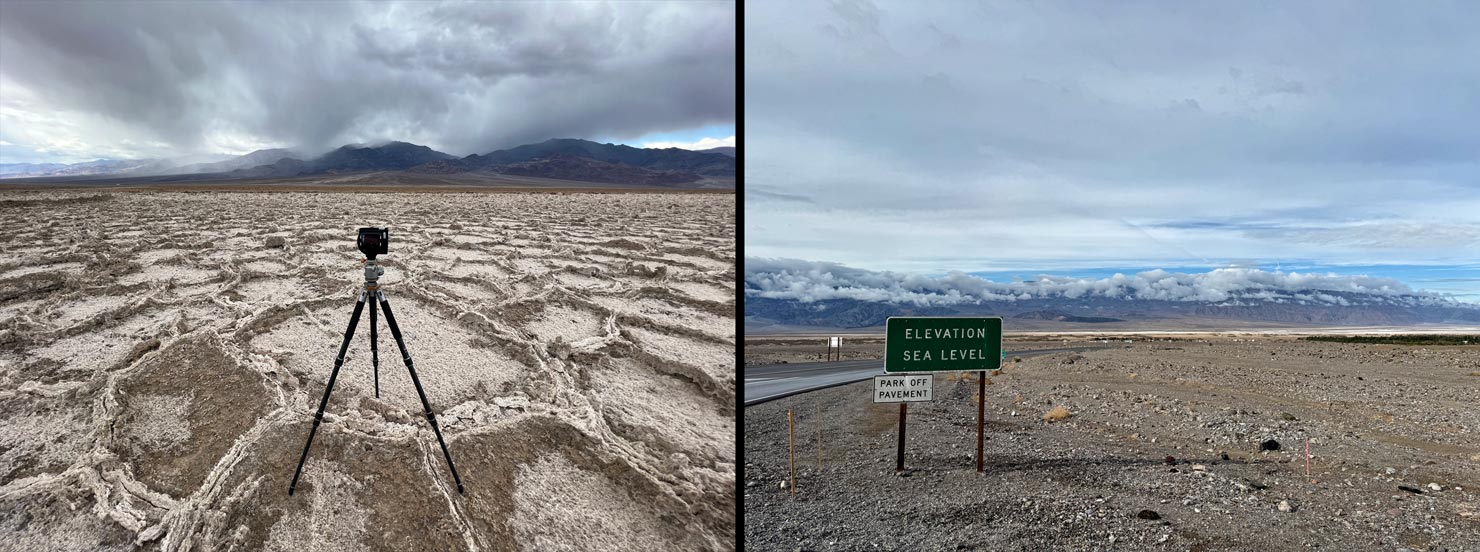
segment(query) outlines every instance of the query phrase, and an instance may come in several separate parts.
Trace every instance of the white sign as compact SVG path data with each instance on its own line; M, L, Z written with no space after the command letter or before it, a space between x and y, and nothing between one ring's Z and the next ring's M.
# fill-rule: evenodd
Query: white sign
M916 375L900 375L878 376L874 377L875 390L874 403L931 401L933 394L933 374L918 374Z
M841 347L841 337L830 337L830 347Z

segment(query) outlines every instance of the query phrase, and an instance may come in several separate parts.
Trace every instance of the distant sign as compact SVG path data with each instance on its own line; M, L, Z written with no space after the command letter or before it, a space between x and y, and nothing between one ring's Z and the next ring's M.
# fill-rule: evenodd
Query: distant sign
M831 337L829 344L832 347L841 347L841 337Z
M886 323L885 371L890 373L987 370L999 368L1005 353L1002 348L1002 319L998 317L890 317Z
M875 391L874 398L874 403L920 402L933 400L933 374L920 375L874 376Z

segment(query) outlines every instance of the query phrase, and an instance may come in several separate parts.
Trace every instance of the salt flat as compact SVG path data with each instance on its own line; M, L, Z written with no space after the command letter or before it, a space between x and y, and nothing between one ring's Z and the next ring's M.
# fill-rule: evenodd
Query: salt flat
M112 192L81 190L0 193L0 221L9 233L0 269L0 548L72 550L156 549L397 550L631 549L637 550L733 549L735 530L735 196L730 194L408 193L157 191ZM360 226L389 226L392 238L382 283L468 493L459 497L381 314L380 398L375 398L366 315L361 320L294 497L286 492L364 275L353 237ZM283 247L265 247L269 235L284 238Z

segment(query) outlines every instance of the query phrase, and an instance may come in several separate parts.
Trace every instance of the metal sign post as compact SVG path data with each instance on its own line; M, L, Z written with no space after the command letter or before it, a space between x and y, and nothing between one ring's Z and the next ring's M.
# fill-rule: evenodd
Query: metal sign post
M899 432L896 471L904 471L904 453L907 407L908 402L920 402L933 400L933 374L909 374L899 375L874 376L875 386L874 403L900 402Z
M1002 319L998 317L891 317L886 322L885 372L893 374L945 371L979 371L978 394L977 472L984 471L984 431L986 370L1000 368L1005 353L1002 347ZM903 470L904 412L902 404L900 439L897 468ZM877 377L875 402L879 402L879 385Z
M979 373L978 414L978 437L976 454L977 458L977 471L981 473L984 469L984 405L985 399L986 373L984 370Z
M901 401L899 415L899 433L898 442L896 471L904 471L904 456L906 421L907 403Z

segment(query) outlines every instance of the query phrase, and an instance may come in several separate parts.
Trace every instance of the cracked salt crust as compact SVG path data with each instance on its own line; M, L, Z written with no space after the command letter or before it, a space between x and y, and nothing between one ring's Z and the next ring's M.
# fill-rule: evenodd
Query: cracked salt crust
M521 466L515 481L515 516L511 521L518 541L523 549L557 551L622 550L644 551L675 548L675 543L668 543L654 527L660 525L656 512L600 473L581 470L562 455L546 454L533 464Z
M567 342L573 342L590 337L603 335L603 318L598 314L589 310L573 308L562 304L547 305L534 319L526 323L526 328L543 342L552 342L558 337Z
M683 301L695 291L723 303L722 290L678 283L674 297L646 309L629 299L665 281L626 269L630 263L664 269L670 282L702 281L701 261L679 260L698 248L734 257L713 235L733 235L733 195L377 194L394 220L358 220L344 210L358 195L330 193L120 193L103 204L74 202L78 192L37 193L43 204L0 210L0 225L43 216L56 224L45 232L18 233L3 270L45 271L42 261L89 242L86 230L144 232L87 254L57 289L16 299L0 315L19 339L0 344L0 392L9 408L0 420L0 495L20 508L0 508L0 527L16 527L15 512L66 499L89 511L83 518L53 510L30 520L18 543L39 535L93 550L138 541L146 548L360 549L372 542L425 542L426 526L451 537L438 548L500 548L512 523L542 549L599 549L619 538L645 549L729 548L734 532L734 419L733 317L719 325L713 306ZM469 497L445 496L448 475L383 316L380 330L382 399L373 397L366 312L362 317L306 469L305 496L288 498L283 491L333 362L364 273L352 242L357 226L391 225L393 239L383 286L393 305L426 393L458 463L482 461L468 445L485 432L524 427L530 445L573 448L526 466L517 484L467 480ZM202 338L239 368L224 371L207 360L191 369L183 390L138 375L161 365L125 360L151 337L160 341L144 358L172 358ZM544 519L529 495L586 517L580 532L559 519ZM384 450L398 465L344 467L346 456ZM110 436L152 439L145 454L122 454ZM169 449L204 440L215 442L209 453L170 454ZM286 247L266 249L257 227L288 238ZM646 314L610 321L589 304ZM409 506L405 500L431 491L437 500ZM329 525L341 525L333 542L321 538ZM70 323L71 336L53 336L57 325ZM601 471L590 471L589 458L603 458ZM34 324L17 318L40 308ZM733 259L714 270L733 274ZM469 510L470 503L507 506ZM65 542L54 531L77 531Z

